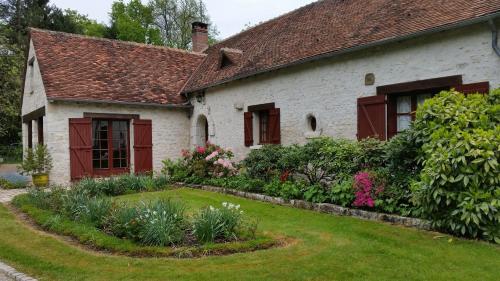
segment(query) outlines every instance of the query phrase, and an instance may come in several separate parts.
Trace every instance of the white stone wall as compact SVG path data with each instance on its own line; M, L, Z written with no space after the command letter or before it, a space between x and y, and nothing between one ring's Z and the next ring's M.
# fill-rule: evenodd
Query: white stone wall
M194 114L191 120L191 132L195 131L197 116L203 114L208 117L210 127L210 141L234 149L238 158L242 158L250 150L244 146L244 123L243 112L251 105L275 102L277 107L281 109L281 132L283 145L307 142L308 131L306 121L308 114L313 114L317 117L318 127L322 135L343 138L355 139L357 131L357 98L375 95L377 86L455 75L463 75L463 83L489 81L492 88L500 87L500 58L494 52L491 46L491 32L485 23L458 30L443 32L426 37L388 45L286 69L242 80L207 90L204 102L200 103L193 98L192 102L195 107ZM365 86L364 80L366 73L374 73L376 78L375 86ZM244 110L237 110L235 104L244 105ZM191 144L196 144L196 136L192 133ZM254 133L254 142L259 139Z
M139 114L141 119L147 119L152 120L153 142L153 167L155 171L159 171L162 167L162 160L169 158L175 159L181 156L181 150L187 148L189 141L189 119L186 111L178 109L170 109L154 107L111 105L81 104L70 103L49 103L47 107L47 118L45 130L47 131L46 140L49 150L54 160L54 167L50 177L52 183L65 184L70 181L69 126L69 118L83 118L84 112L95 113L122 114ZM133 155L133 126L131 123L130 130L130 147L132 171L134 162Z
M40 70L34 48L32 40L30 43L30 48L28 54L28 59L26 62L27 67L24 88L22 108L21 111L23 116L45 106L47 102L46 95ZM38 135L37 122L33 121L32 129L33 128L32 140L34 145L38 142L37 133ZM27 124L23 124L22 129L23 127L23 147L27 148L28 140ZM28 66L29 60L34 57L35 59L33 66ZM45 126L44 127L44 135L46 135ZM44 126L46 121L44 117Z

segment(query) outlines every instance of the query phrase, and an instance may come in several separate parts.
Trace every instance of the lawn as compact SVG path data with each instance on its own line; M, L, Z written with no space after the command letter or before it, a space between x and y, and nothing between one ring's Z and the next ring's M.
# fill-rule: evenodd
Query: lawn
M40 280L497 280L500 266L500 247L485 243L455 239L449 242L449 236L346 217L339 217L248 200L230 196L190 189L178 189L161 192L136 194L120 197L116 200L135 201L170 197L182 199L193 209L208 205L218 206L225 201L240 204L247 215L260 220L259 230L293 238L295 242L287 247L223 256L216 256L197 259L149 258L145 259L114 256L86 251L46 234L33 231L22 224L4 207L0 205L0 259Z

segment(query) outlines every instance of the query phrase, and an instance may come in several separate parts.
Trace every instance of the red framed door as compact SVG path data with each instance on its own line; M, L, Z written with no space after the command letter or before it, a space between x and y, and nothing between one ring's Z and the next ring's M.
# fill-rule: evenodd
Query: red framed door
M117 120L95 119L92 122L92 159L93 175L98 176L108 176L129 173L130 171L130 127L129 120Z

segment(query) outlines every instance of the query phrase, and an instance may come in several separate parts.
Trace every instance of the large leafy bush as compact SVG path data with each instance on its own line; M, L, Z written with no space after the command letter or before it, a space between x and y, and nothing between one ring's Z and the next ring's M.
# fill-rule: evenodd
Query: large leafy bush
M499 102L500 90L492 92L490 96L484 96L479 94L466 96L455 91L443 92L436 97L427 101L418 109L414 129L416 139L422 146L421 152L423 168L418 189L420 207L424 215L432 220L435 227L457 234L477 238L483 238L500 243L500 176L498 164L500 153L500 106Z

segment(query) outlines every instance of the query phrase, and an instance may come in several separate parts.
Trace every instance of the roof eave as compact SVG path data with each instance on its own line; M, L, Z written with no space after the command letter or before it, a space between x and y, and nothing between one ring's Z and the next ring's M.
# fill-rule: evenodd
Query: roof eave
M133 106L156 107L160 108L181 109L189 109L193 106L188 103L188 102L180 104L165 104L153 103L131 102L116 101L94 100L80 99L60 98L48 97L47 99L49 103L57 102L66 103L73 103L96 104L120 105Z
M468 26L495 19L495 18L500 17L500 11L494 13L471 19L458 22L429 29L423 31L377 41L370 43L349 48L338 51L330 52L325 53L301 59L285 64L280 65L231 77L223 80L200 87L194 89L190 89L182 92L183 94L187 94L208 89L234 81L278 70L319 60L338 56L383 45L396 42L412 39L423 36Z

